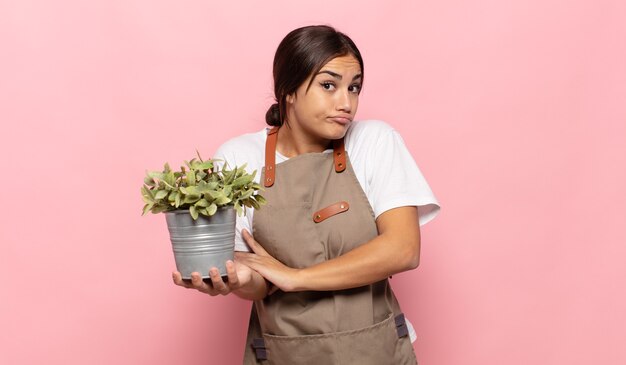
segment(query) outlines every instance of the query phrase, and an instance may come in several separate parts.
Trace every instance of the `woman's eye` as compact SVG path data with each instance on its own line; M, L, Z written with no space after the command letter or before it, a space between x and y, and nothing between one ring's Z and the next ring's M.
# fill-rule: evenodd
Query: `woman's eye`
M350 87L352 92L359 93L361 90L361 85L355 84Z
M332 86L333 88L334 86L334 84L329 82L325 82L321 83L322 87L326 90L330 90Z

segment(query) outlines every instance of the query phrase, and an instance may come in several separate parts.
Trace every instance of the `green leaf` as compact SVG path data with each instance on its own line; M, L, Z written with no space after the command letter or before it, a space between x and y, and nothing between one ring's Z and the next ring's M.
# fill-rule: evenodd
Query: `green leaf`
M237 187L244 186L248 184L252 181L254 177L251 175L244 175L234 180L232 184L234 186L232 187Z
M254 197L259 204L262 205L266 204L267 202L267 200L261 195L258 194L254 196Z
M156 183L155 182L153 178L149 176L146 176L144 179L144 184L145 184L150 187L154 187Z
M190 214L194 220L197 220L198 216L198 212L195 206L190 206L189 210Z
M142 195L144 202L149 203L153 203L154 201L154 197L151 190L149 189L144 185L141 189Z
M177 191L171 191L168 197L168 201L170 202L174 202L179 194L179 192Z
M212 199L210 200L214 200L222 196L222 193L214 190L207 190L205 194L209 196Z
M212 190L209 185L209 183L207 183L204 181L199 181L197 187L197 192L201 194L205 194Z
M207 209L208 215L211 216L215 214L217 210L217 205L213 203Z
M208 207L209 205L209 203L204 199L200 199L199 201L195 203L195 207Z
M168 192L164 190L158 190L154 197L156 201L164 198L168 195Z
M181 187L180 190L183 194L190 195L199 195L201 194L196 186L189 186L185 187Z
M223 172L224 180L224 184L227 185L232 184L233 180L234 182L236 171L234 170L230 171L225 171Z
M169 210L169 209L167 206L163 205L155 205L152 209L152 213L156 214L159 213Z
M163 181L168 185L173 188L176 184L176 179L174 175L175 174L170 171L164 175Z
M229 198L225 196L220 196L216 199L215 199L214 203L218 205L218 206L222 206L227 204L231 202L232 200Z
M240 199L246 199L251 197L254 191L251 189L250 189L246 191L241 195Z
M187 204L191 204L196 202L202 197L198 195L186 195L183 199L183 203Z
M186 173L186 179L188 186L195 186L196 184L196 176L194 171L192 170L191 170Z
M236 210L238 215L241 216L243 211L243 209L240 204L241 203L237 202L234 205L235 210Z
M147 177L160 180L163 180L164 173L157 171L148 171L147 173Z
M177 208L181 205L181 200L182 194L177 194L175 198L174 206Z
M223 192L224 195L230 197L232 196L232 186L225 186L222 192Z
M154 204L153 203L149 203L147 204L143 207L142 216L148 213L152 208Z
M213 168L213 162L209 160L198 164L197 167L198 170L209 170Z

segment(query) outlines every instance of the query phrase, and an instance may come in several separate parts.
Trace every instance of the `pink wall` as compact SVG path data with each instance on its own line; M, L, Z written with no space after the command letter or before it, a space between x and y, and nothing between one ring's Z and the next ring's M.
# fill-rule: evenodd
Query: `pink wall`
M0 189L5 208L0 214L0 364L236 364L241 356L249 304L234 298L212 298L173 286L169 275L174 266L163 216L140 217L141 201L139 190L145 169L158 169L165 160L176 166L199 150L208 158L226 138L264 126L263 116L271 101L271 62L277 44L289 30L308 24L329 23L353 37L365 57L366 82L358 117L384 119L399 129L443 206L441 215L423 228L422 260L418 270L393 277L393 284L418 333L416 348L420 364L626 364L626 298L625 294L626 216L626 7L623 1L528 0L510 1L355 1L275 2L268 4L202 1L18 1L0 1L0 103L2 174Z

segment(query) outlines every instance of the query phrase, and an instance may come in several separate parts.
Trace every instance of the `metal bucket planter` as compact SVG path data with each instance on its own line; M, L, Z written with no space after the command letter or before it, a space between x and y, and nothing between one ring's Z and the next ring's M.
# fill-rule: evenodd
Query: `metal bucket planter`
M165 212L166 219L174 254L177 269L181 274L183 279L190 279L192 271L200 273L205 280L209 278L208 272L211 267L217 267L222 277L226 274L225 262L234 259L234 250L236 211L232 206L226 206L218 209L216 213L210 217L200 215L197 220L193 220L188 210L178 210Z

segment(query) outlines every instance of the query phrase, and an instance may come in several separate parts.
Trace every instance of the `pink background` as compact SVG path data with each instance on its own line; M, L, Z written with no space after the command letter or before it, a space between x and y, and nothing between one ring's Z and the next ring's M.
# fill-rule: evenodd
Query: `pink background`
M174 286L169 275L174 265L163 216L141 217L140 187L145 169L159 169L166 160L175 166L192 157L197 147L206 158L227 138L264 127L264 113L271 102L271 63L276 46L289 31L303 25L329 23L350 35L364 53L366 78L358 119L384 119L400 131L444 209L438 218L423 228L421 265L417 270L396 276L391 280L419 336L415 346L420 364L626 364L625 226L626 216L626 4L622 1L527 0L509 1L324 1L224 2L202 1L68 1L0 1L0 119L2 127L0 192L4 208L0 214L0 364L237 364L241 358L249 304L234 297L213 298Z

